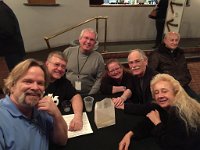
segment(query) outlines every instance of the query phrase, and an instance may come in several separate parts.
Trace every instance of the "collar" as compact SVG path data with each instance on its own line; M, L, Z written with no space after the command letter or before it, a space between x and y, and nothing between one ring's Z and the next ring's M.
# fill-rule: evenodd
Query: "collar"
M5 98L1 99L0 102L0 107L4 106L5 109L14 117L18 117L18 118L22 117L28 120L31 120L25 116L25 115L21 113L14 103L13 103L8 95L6 95ZM39 113L37 109L33 108L33 114L31 119L37 118L37 117Z
M157 51L160 53L167 55L171 55L172 54L176 56L178 55L176 54L182 54L183 52L183 50L182 50L178 47L172 51L172 50L166 47L164 43L162 43L158 49Z

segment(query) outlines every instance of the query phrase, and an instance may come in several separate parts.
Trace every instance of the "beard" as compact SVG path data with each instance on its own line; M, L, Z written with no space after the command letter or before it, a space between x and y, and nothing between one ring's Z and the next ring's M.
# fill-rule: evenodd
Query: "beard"
M28 91L23 93L19 96L18 100L19 104L23 106L24 107L28 108L32 108L36 106L41 98L42 98L43 94L44 93L38 92ZM32 96L33 94L36 95L38 96Z

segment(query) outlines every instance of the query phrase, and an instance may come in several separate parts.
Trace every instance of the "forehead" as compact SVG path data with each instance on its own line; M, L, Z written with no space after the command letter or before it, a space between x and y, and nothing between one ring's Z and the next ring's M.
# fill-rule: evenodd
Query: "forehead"
M133 51L135 52L131 52L128 57L128 61L130 61L140 59L142 58L141 54L137 51Z
M82 36L86 37L90 37L95 39L96 36L94 32L85 31Z
M60 62L64 64L66 64L65 60L63 60L60 56L56 55L54 55L49 59L53 62Z
M121 66L116 62L112 62L108 64L108 68L111 68L117 66Z
M174 33L169 33L166 37L167 40L175 39L179 39L179 38L178 34Z
M36 66L33 66L31 67L27 70L27 72L19 79L30 78L34 80L44 80L45 77L44 72L40 67Z
M173 87L172 84L170 82L166 81L158 81L158 82L154 84L153 89L155 90L166 89L170 90L171 89L172 91Z

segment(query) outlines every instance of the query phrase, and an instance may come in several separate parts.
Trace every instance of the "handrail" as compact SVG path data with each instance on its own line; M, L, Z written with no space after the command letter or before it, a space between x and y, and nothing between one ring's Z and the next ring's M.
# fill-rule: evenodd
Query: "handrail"
M104 39L104 48L103 52L104 51L106 50L107 36L107 21L108 17L106 15L105 17L101 16L96 16L98 17L94 17L90 19L89 19L78 24L68 28L60 31L49 36L45 36L44 39L46 42L48 48L51 49L51 47L49 41L49 40L58 36L64 33L72 30L73 29L85 24L94 20L96 20L96 31L98 34L99 28L98 30L99 26L99 21L100 19L104 19L105 20L105 24Z

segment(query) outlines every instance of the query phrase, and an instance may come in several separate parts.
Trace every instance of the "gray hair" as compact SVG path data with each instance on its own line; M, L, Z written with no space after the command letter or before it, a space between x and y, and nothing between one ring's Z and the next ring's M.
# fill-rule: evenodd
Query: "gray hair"
M128 58L129 56L130 55L134 52L138 52L141 56L142 59L147 60L147 57L144 51L140 49L135 49L131 50L130 54L129 52Z
M98 36L97 32L93 29L91 28L86 28L82 30L80 34L79 38L82 38L83 34L86 32L94 33L95 35L95 40L97 40Z

